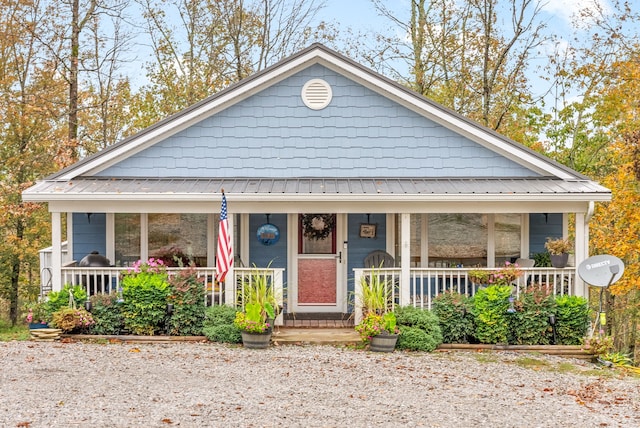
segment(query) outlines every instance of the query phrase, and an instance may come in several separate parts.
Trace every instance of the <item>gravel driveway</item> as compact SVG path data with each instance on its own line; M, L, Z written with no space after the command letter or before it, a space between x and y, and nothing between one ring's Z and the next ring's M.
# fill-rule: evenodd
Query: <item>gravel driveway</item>
M506 353L406 353L378 354L365 351L325 346L273 346L267 350L254 350L208 343L134 344L109 344L38 342L0 342L0 427L280 427L503 427L640 427L640 379L614 376L609 369L600 370L590 363L547 356Z

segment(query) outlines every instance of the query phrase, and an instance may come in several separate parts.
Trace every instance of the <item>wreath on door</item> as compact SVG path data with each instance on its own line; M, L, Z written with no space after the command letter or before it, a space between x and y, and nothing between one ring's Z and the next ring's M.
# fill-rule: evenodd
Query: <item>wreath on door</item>
M316 240L319 240L327 238L335 228L336 218L335 214L302 214L302 221L303 233L305 237Z

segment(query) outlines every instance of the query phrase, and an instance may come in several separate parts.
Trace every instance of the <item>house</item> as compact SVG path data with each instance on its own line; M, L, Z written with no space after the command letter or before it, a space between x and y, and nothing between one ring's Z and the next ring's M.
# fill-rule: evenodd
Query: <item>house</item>
M113 286L119 270L137 260L153 256L171 260L174 256L195 261L207 279L213 302L233 304L238 274L246 274L253 265L267 269L284 291L284 304L288 313L346 314L352 311L353 293L359 278L370 270L363 260L375 250L389 254L381 270L398 285L397 303L429 305L434 294L450 288L473 293L467 273L474 266L493 267L543 251L546 237L568 236L570 217L575 235L574 268L530 268L533 279L554 287L554 292L585 295L587 289L575 272L575 266L589 256L589 222L597 202L611 200L611 191L582 175L437 104L317 43L306 49L142 131L38 182L23 193L23 200L48 203L53 225L49 266L52 289L59 289L64 283L103 278ZM236 266L222 287L211 282L215 261L215 245L222 190L226 193ZM114 267L78 267L76 262L92 251L108 256ZM67 226L63 236L63 215Z

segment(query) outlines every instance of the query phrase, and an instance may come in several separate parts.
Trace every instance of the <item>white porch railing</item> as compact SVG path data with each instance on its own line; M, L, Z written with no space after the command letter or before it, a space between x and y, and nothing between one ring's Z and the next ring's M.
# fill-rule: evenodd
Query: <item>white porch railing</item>
M469 279L468 274L471 270L478 270L478 268L411 268L408 286L402 283L401 274L401 268L377 268L375 269L354 269L355 291L355 323L359 323L362 318L362 306L359 301L361 282L362 278L374 273L386 281L392 289L392 307L406 301L410 305L431 310L434 298L443 293L453 291L471 296L479 289L480 284L475 284ZM516 297L526 285L536 284L544 287L554 295L575 295L575 268L558 269L554 268L518 268L524 273L513 282ZM403 290L408 290L408 296L403 295ZM485 268L491 272L497 269Z
M206 288L205 301L206 306L228 304L233 305L237 304L238 289L242 289L242 284L258 275L266 275L268 283L274 286L275 295L279 298L279 304L283 306L283 275L284 269L276 268L247 268L235 267L233 271L234 279L228 278L222 286L214 280L216 272L215 267L196 268L198 278L202 278ZM117 267L88 267L62 266L62 284L79 285L83 286L88 295L109 293L120 290L121 273L127 268ZM185 269L181 268L167 268L169 276Z

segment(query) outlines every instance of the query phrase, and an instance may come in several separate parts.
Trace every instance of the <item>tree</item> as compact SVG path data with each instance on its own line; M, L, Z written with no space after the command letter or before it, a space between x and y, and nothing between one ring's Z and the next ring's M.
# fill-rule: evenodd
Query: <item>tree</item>
M51 59L51 65L56 68L68 85L67 110L67 137L64 143L70 155L70 159L74 161L110 144L122 137L125 125L117 121L110 121L111 116L119 117L124 110L118 108L121 103L119 97L128 97L128 79L117 75L124 61L121 57L123 51L131 41L131 33L122 27L127 18L125 12L129 4L127 0L115 2L104 0L65 0L58 2L42 0L43 7L47 7L37 27L33 28L31 36L36 38L45 51L45 55ZM93 126L97 122L102 126Z
M39 23L42 11L38 3L14 1L0 7L0 120L3 125L0 129L0 158L4 161L0 165L0 229L2 236L0 243L0 295L9 301L9 313L12 324L16 324L19 312L19 299L21 294L33 294L34 288L39 289L38 251L42 246L41 238L49 229L46 219L46 210L40 205L22 202L21 192L32 184L36 178L62 166L58 161L66 162L56 143L65 136L61 133L62 128L56 126L56 120L62 113L60 106L64 105L64 84L60 80L50 62L36 57L41 47L35 37L30 37Z
M167 0L141 0L145 28L151 42L153 61L148 64L147 70L150 83L141 89L134 107L137 128L143 127L197 102L285 57L301 47L314 35L312 23L320 7L315 0L294 1L290 0Z
M390 50L392 60L403 60L408 65L412 78L404 78L414 90L453 109L457 112L493 129L515 136L525 143L533 142L540 127L539 121L540 109L534 107L534 102L529 89L527 75L529 62L542 43L549 38L542 33L546 25L539 17L542 3L536 0L468 0L464 2L456 2L452 0L414 0L410 2L409 19L404 19L381 0L373 0L376 8L400 29L401 36L393 42L395 49ZM525 132L521 125L523 121L533 128ZM386 43L390 43L390 39L381 39ZM406 34L406 43L401 37Z

